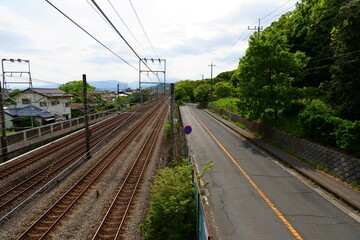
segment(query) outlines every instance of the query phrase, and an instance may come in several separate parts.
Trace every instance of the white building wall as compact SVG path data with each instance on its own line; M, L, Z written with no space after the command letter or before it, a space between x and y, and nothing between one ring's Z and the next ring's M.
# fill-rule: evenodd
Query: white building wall
M48 98L36 93L29 92L25 92L16 96L15 101L16 99L17 106L15 107L19 108L29 106L29 104L23 104L23 99L27 99L30 100L32 105L49 112L61 116L62 121L67 119L64 115L68 115L69 120L71 117L71 110L70 106L71 98L69 97L52 98ZM66 105L68 102L68 108Z
M13 122L11 120L13 119L11 115L10 117L10 115L5 113L4 115L5 119L5 127L6 129L10 129L13 128Z

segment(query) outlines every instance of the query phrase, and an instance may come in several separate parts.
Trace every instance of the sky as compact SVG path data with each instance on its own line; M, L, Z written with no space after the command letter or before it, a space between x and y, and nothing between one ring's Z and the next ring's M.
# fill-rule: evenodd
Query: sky
M255 33L252 29L259 24L265 28L286 12L294 9L296 0L220 0L95 0L97 4L111 21L122 37L105 21L91 0L48 0L112 51L109 51L61 14L45 0L0 0L0 59L20 59L29 60L33 87L41 87L51 83L60 85L70 81L82 80L82 74L86 74L88 81L96 81L115 80L123 83L139 81L139 60L137 55L141 58L166 59L166 81L171 82L184 79L197 80L211 77L210 63L214 63L213 72L214 77L222 72L236 69L248 46L247 42L250 35ZM28 64L24 62L16 62L4 61L4 71L28 71ZM161 72L156 76L152 73L147 74L143 72L141 76L142 81L154 82L165 79ZM7 82L27 81L28 75L5 74ZM164 66L157 61L147 61L148 68L162 71ZM10 84L9 88L17 88L18 84ZM141 64L140 70L147 70L145 65ZM131 47L126 44L123 37Z

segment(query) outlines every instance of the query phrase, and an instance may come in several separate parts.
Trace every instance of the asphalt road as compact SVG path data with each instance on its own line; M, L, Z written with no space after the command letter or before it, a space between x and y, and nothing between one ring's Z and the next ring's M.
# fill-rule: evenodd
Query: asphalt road
M192 131L188 138L191 157L197 168L201 168L207 161L212 160L215 165L206 175L204 180L208 182L206 194L206 209L214 239L277 239L332 239L336 240L343 239L360 239L360 230L359 215L354 213L348 214L346 208L340 208L334 205L335 200L328 201L329 197L322 194L310 183L292 171L283 166L270 156L258 149L230 130L193 105L188 105L180 107L184 125L192 126Z

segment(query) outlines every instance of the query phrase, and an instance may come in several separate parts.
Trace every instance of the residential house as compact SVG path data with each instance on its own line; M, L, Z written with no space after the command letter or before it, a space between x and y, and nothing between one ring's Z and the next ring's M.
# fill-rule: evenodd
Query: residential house
M29 106L33 106L41 109L41 110L49 112L55 115L56 121L67 120L71 118L71 107L70 107L72 95L55 88L28 88L20 93L15 97L16 103L16 108L21 108Z
M118 93L120 97L127 97L133 94L134 92L131 88L127 88L127 89L120 91Z
M5 108L4 111L5 121L5 125L6 129L12 129L18 127L24 127L24 118L28 117L30 121L30 126L38 126L47 124L55 122L55 115L49 112L43 110L37 107L30 105L25 107L19 108Z

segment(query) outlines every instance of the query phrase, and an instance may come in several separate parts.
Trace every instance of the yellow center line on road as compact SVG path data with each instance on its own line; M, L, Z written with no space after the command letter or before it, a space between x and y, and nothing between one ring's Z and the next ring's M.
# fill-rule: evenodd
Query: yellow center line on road
M265 201L280 219L285 225L288 229L295 237L295 238L299 240L304 240L286 219L270 200L257 185L252 179L236 161L232 156L225 148L210 131L200 119L191 111L193 115L210 135L215 141L231 160L238 168L250 183Z

